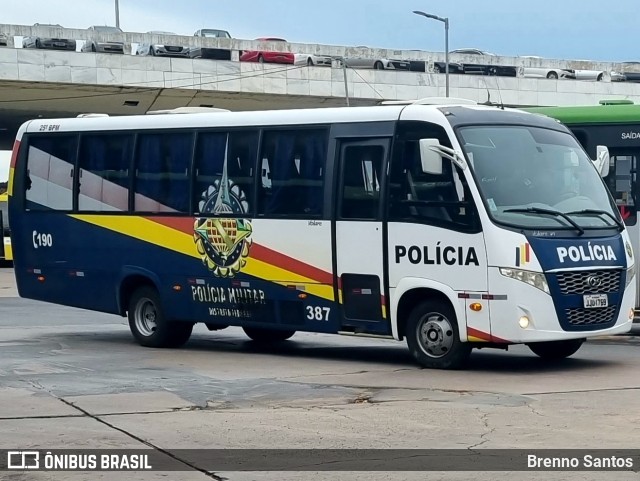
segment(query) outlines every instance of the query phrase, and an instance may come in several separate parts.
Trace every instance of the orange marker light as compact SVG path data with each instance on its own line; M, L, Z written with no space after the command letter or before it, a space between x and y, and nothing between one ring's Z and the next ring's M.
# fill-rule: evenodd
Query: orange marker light
M38 281L43 282L45 281L45 277L43 276L38 276L37 279Z
M298 297L301 299L305 299L309 296L308 295L304 293L300 293L299 295L298 293Z
M178 292L182 290L182 287L179 285L175 285L172 287L174 291Z
M469 306L472 311L477 312L481 311L483 307L482 304L478 303L473 303Z

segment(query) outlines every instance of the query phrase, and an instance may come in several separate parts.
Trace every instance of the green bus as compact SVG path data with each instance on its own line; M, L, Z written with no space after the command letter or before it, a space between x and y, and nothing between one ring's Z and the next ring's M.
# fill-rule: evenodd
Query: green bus
M597 105L586 106L542 107L524 109L530 112L543 114L556 119L568 126L591 157L596 158L598 145L608 146L610 154L609 174L604 179L614 198L628 229L635 252L640 252L640 226L638 222L638 207L640 203L640 187L638 183L637 166L640 155L640 105L628 100L603 100ZM640 306L640 298L636 294L636 306Z

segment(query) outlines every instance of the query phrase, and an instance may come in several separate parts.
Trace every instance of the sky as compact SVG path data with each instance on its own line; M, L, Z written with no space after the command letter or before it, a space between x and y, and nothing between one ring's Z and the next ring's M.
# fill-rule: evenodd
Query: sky
M413 9L450 18L450 49L472 47L508 56L533 55L558 59L610 61L638 61L640 57L635 36L640 18L637 0L408 0L188 0L180 2L173 0L119 0L121 29L136 32L164 30L191 36L199 28L216 28L228 30L234 38L249 39L264 36L282 37L292 42L377 47L409 50L444 51L444 24L412 14ZM54 2L47 0L0 0L2 4L0 23L30 25L36 22L58 24L71 28L85 28L91 25L115 25L115 0L81 0Z

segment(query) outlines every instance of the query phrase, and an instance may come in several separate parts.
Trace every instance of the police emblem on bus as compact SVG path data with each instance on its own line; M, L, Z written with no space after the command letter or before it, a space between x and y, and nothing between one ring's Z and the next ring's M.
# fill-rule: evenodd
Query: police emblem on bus
M251 244L252 225L248 220L235 217L246 213L249 207L245 195L240 188L228 179L227 168L227 152L225 152L225 159L222 178L218 180L203 193L199 206L199 212L203 215L210 215L216 217L203 217L195 219L194 230L194 240L203 262L216 277L230 278L235 276L245 266Z

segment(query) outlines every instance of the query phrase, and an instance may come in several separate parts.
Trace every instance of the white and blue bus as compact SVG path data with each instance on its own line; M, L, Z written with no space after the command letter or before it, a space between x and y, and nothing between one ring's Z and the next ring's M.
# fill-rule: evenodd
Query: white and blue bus
M379 336L406 340L414 358L428 368L461 368L474 347L506 348L513 344L526 344L541 358L558 359L573 355L587 337L628 332L632 326L634 259L623 221L594 164L565 126L543 116L449 100L427 99L412 103L374 107L252 112L227 112L33 120L19 128L9 187L14 263L20 296L126 316L135 339L145 347L177 347L188 341L195 322L216 330L239 325L255 342L282 342L298 331Z

